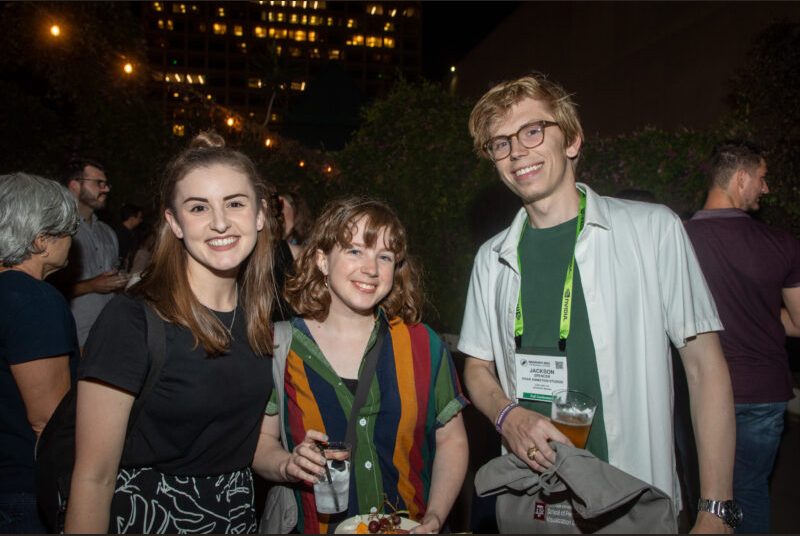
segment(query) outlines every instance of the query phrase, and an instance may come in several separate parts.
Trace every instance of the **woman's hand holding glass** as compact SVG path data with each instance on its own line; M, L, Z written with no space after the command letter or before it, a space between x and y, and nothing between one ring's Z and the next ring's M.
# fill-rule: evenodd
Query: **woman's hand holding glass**
M324 433L314 430L308 430L303 441L294 448L285 462L284 466L281 471L282 474L287 481L304 481L310 485L315 483L325 474L325 458L317 446L317 442L328 442L328 437Z

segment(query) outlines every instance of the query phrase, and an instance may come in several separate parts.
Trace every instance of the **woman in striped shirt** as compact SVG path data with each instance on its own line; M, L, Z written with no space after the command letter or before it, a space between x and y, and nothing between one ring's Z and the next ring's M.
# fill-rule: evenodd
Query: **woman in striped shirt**
M350 516L369 513L372 506L382 510L384 499L422 524L414 532L440 532L461 488L468 463L468 445L461 412L466 403L450 354L438 335L420 320L423 299L418 268L407 254L406 231L393 210L381 202L357 197L331 202L321 214L296 265L296 275L287 281L286 297L299 316L292 320L292 338L283 379L285 399L270 401L263 430L272 436L275 453L281 432L286 435L292 455L283 450L285 461L280 475L293 482L299 511L297 530L304 533L327 533L330 527ZM325 472L314 440L324 437L333 441L343 441L358 382L369 382L369 393L356 418L348 510L342 514L327 515L316 512L312 483ZM373 377L362 377L362 362L375 343L382 324L386 329ZM279 422L279 404L283 404L283 422Z

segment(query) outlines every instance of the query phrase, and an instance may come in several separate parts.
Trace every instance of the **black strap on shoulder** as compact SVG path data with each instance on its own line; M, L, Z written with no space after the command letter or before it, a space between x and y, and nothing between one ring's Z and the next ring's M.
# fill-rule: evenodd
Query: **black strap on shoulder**
M388 331L387 321L382 318L379 321L379 327L375 343L365 357L365 362L360 374L355 396L347 426L345 440L351 447L350 460L354 459L355 455L356 445L355 437L356 433L356 423L359 413L365 402L377 367L378 358L385 338Z
M149 303L143 301L143 308L145 312L148 349L149 369L144 384L131 409L126 436L125 446L127 447L131 437L131 433L141 413L146 398L152 391L157 381L166 358L166 340L164 322Z

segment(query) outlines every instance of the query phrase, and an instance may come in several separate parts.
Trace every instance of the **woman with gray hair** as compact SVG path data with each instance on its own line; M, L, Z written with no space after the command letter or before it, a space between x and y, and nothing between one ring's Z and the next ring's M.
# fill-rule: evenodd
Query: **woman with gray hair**
M34 451L36 440L70 385L75 373L79 352L75 323L65 299L54 287L44 281L45 277L65 266L72 238L79 223L76 201L67 189L54 181L23 173L0 175L0 304L0 386L0 525L0 533L46 533L38 514L34 483Z

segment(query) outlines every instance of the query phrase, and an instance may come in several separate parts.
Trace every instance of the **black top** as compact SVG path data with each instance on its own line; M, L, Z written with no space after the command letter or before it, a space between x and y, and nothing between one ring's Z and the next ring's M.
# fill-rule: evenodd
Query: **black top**
M273 387L270 357L259 357L251 350L246 337L245 314L240 306L236 313L230 352L219 357L208 357L200 345L195 348L194 338L187 328L169 323L165 325L167 356L157 384L143 406L129 449L123 454L122 467L153 467L168 474L200 476L222 474L247 467L252 463L263 414ZM125 295L118 295L106 306L90 332L79 371L78 379L95 378L136 395L142 388L148 368L145 312L141 303ZM225 326L230 325L233 313L216 313Z
M36 437L28 421L24 402L11 371L11 366L23 364L39 359L65 355L69 355L71 379L75 379L79 350L74 319L64 297L50 284L17 270L0 271L0 377L0 493L34 492L34 448Z

